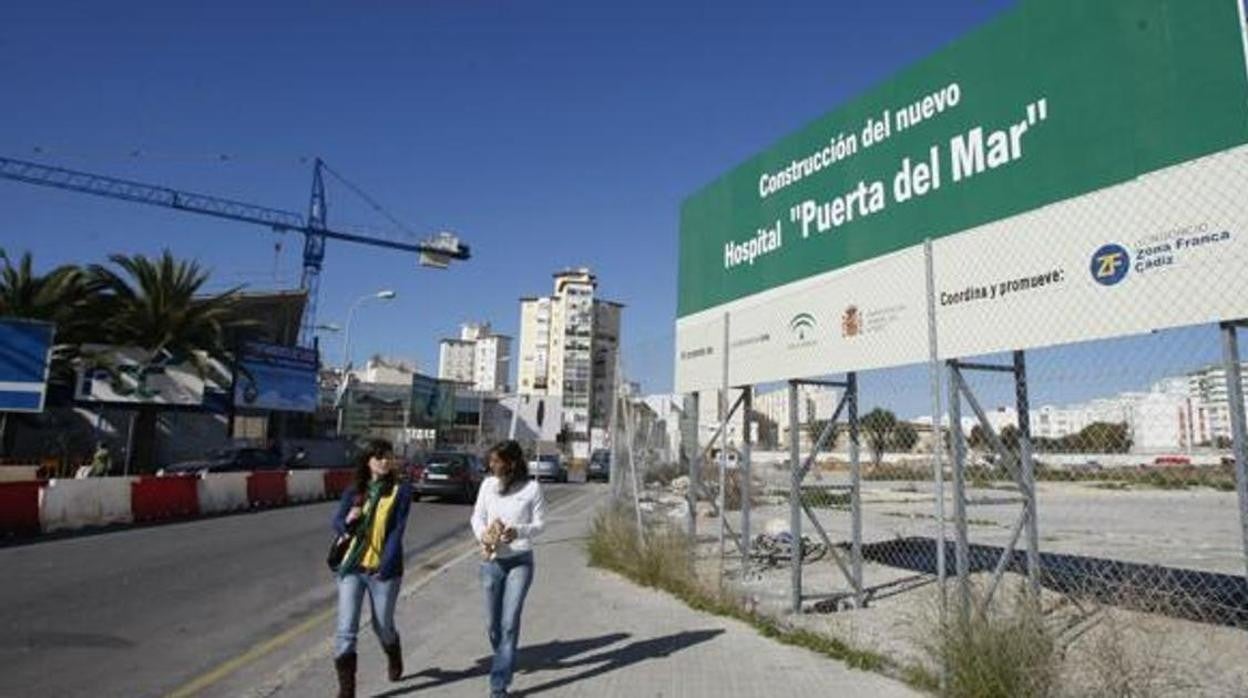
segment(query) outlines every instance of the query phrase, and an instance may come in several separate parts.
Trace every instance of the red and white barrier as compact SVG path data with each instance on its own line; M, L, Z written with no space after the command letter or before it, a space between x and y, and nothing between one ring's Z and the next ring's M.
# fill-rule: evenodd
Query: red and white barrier
M40 532L39 507L39 493L42 482L33 480L25 482L0 482L0 535L26 535Z
M199 515L198 477L186 476L160 477L156 476L143 476L131 484L132 508L134 521L139 522L189 518Z
M288 502L287 485L287 471L257 471L249 474L247 479L248 499L252 506L283 506Z
M41 533L128 523L183 519L244 510L254 507L275 507L297 502L308 502L338 498L354 479L353 468L322 470L271 471L194 475L86 478L43 481L32 479L20 482L0 482L0 535L36 535Z
M205 474L199 478L198 489L199 511L204 514L216 514L247 509L251 506L248 497L247 480L249 473L236 473Z
M324 499L326 494L324 472L317 470L293 470L288 473L287 484L287 491L289 502L306 502Z
M327 497L331 499L337 499L342 496L344 491L353 484L354 476L354 470L349 468L327 470L324 472L324 486Z
M52 479L41 489L39 513L42 532L130 523L133 519L131 495L131 485L133 478L116 477L110 478L76 479Z

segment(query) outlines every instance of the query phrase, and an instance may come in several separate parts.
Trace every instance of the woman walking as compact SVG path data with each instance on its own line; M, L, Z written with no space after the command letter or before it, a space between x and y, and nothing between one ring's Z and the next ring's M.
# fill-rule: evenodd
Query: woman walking
M494 654L490 676L490 698L505 698L514 672L523 605L534 574L533 539L544 527L545 505L540 485L530 478L522 449L516 441L505 441L495 446L487 455L491 474L480 487L471 520L473 532L482 546L483 558L480 575L485 597L488 639Z
M388 676L391 681L400 681L403 671L400 638L394 623L394 613L403 573L403 538L412 497L411 486L399 478L397 465L390 445L382 440L372 444L363 460L356 469L354 485L345 491L333 520L333 528L341 536L349 536L350 542L337 569L338 597L338 614L335 641L335 665L339 686L339 698L354 698L357 665L356 644L362 603L366 592L370 600L372 624L388 660Z

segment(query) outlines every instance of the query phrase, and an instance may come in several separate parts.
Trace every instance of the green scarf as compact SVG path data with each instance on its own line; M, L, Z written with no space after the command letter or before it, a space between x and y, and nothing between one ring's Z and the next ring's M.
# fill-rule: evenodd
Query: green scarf
M352 542L344 559L339 568L339 576L345 576L354 572L364 554L374 522L374 517L379 501L384 489L384 481L371 481L368 486L366 503L352 535Z

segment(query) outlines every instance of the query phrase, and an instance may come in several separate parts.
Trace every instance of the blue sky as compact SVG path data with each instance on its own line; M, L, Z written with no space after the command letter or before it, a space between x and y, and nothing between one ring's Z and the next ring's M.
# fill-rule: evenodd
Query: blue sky
M518 297L547 293L554 269L588 264L599 274L603 295L627 304L623 342L632 351L632 372L652 391L670 387L680 200L748 156L1000 12L1005 0L847 2L492 2L451 0L419 2L294 3L6 2L0 9L0 153L305 212L313 156L320 155L419 234L454 229L474 248L474 260L444 273L420 270L412 256L331 242L321 286L320 320L342 322L351 299L381 288L397 289L399 300L362 309L352 332L356 358L375 352L415 359L436 371L436 342L466 320L488 320L506 334L518 331ZM110 253L156 253L164 247L209 266L221 286L245 283L257 289L298 284L302 239L256 227L0 181L0 245L33 252L39 266L97 260ZM345 188L330 181L330 222L398 232ZM339 339L329 339L327 359L339 360Z
M997 13L1006 2L778 3L528 2L285 3L7 2L0 9L0 91L8 97L0 122L0 154L122 176L304 212L312 169L305 158L319 154L418 233L456 229L477 253L471 262L445 273L423 271L406 255L331 243L321 287L321 319L342 322L350 300L377 288L396 288L400 300L360 311L354 330L355 354L378 352L414 358L436 369L436 340L469 319L491 320L503 332L517 331L519 296L548 293L553 269L588 264L600 275L602 294L627 304L624 341L669 356L675 308L677 212L682 199L747 156ZM210 266L222 284L248 283L257 288L297 283L302 240L259 228L0 181L0 244L34 253L40 266L167 248ZM386 229L388 224L343 187L330 182L330 221ZM671 361L644 360L644 382L657 388L670 384Z

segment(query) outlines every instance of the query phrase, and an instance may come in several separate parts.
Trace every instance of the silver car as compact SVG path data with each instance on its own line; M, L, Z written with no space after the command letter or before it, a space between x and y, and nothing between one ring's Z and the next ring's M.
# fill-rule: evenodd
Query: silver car
M528 465L530 476L539 480L548 480L567 483L568 474L559 454L542 454L529 461Z

